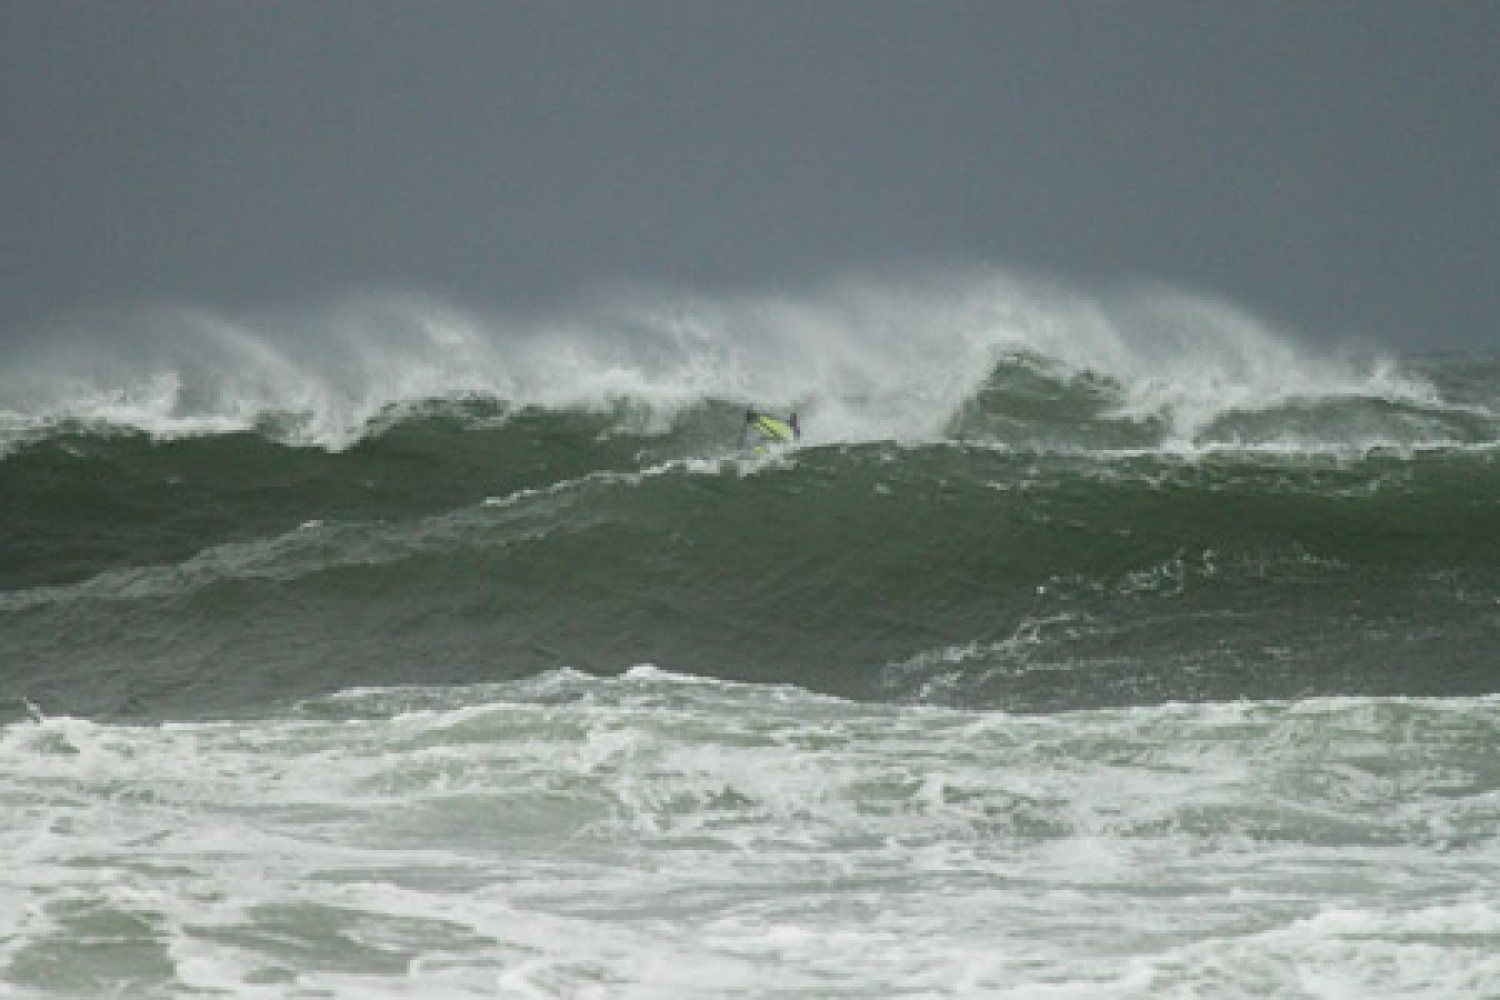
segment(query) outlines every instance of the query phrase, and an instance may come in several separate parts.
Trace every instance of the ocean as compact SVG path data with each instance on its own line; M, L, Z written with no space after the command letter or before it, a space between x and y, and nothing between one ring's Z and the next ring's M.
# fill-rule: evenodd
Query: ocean
M997 998L1500 998L1500 356L1322 350L1229 303L1154 287L1086 294L1031 277L970 273L836 281L799 294L716 295L618 289L562 305L501 313L401 293L240 315L181 308L93 315L5 348L0 377L0 997ZM737 447L746 408L799 413L803 440L765 455Z

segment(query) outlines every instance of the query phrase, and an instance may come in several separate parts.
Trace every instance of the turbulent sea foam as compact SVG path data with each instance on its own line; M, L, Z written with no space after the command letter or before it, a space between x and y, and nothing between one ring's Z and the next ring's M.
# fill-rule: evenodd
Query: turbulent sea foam
M549 310L483 313L407 295L236 316L183 308L81 318L0 364L0 853L0 996L35 997L1103 997L1446 998L1500 996L1500 757L1500 361L1484 357L1403 358L1318 351L1225 303L1158 289L1092 295L1016 275L975 272L839 282L803 294L715 296L620 290ZM774 454L742 454L738 434L748 407L799 412L804 439Z

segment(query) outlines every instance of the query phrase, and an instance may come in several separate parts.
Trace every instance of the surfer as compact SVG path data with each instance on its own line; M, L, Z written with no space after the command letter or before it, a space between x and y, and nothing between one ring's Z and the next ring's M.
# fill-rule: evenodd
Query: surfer
M784 420L750 408L746 413L741 435L740 445L741 449L749 447L758 452L766 452L770 446L790 444L801 439L797 414L793 412Z

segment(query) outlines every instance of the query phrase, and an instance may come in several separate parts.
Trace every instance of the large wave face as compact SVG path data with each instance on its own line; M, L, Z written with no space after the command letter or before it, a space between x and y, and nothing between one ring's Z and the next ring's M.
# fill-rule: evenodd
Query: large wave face
M1499 363L1487 358L1396 360L1315 352L1226 304L1154 289L1090 297L1024 277L972 273L893 281L850 281L798 296L717 297L619 291L551 312L493 316L395 295L310 311L228 319L189 309L98 319L20 349L0 375L0 495L8 514L0 572L0 639L13 692L62 711L133 715L220 714L361 684L496 682L568 667L609 675L646 662L683 674L784 683L860 698L1032 710L1301 694L1469 694L1494 690L1500 635ZM806 435L797 449L749 459L735 448L746 406L799 410Z

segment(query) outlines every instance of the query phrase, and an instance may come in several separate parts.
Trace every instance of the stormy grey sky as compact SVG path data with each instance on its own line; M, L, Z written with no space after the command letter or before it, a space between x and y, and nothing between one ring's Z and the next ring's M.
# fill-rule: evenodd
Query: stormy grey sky
M630 279L702 290L792 287L857 268L947 261L1023 267L1084 283L1150 280L1220 295L1317 338L1363 337L1406 347L1500 348L1500 4L1492 0L1321 2L718 0L587 2L7 0L0 7L0 328L23 332L50 317L106 306L184 301L227 309L292 303L364 290L413 289L487 305L564 298L601 283Z

